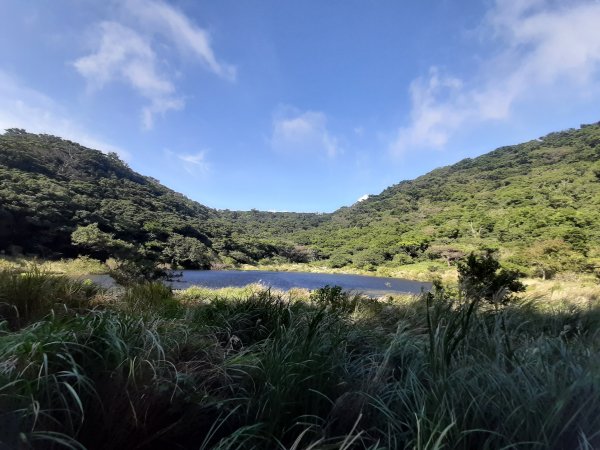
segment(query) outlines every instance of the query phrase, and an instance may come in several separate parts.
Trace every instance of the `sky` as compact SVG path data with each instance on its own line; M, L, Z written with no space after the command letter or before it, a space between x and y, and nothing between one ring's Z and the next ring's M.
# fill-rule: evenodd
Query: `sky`
M401 180L416 178L435 168L485 153L498 147L536 139L544 134L600 121L600 0L425 0L414 2L391 0L243 0L0 0L0 130L17 127L31 132L53 134L105 152L115 151L134 169L203 204L217 209L328 212L350 205Z

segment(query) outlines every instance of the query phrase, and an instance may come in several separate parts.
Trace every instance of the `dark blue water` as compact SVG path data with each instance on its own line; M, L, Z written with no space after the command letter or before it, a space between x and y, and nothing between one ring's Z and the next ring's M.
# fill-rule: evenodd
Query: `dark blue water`
M389 278L358 275L312 273L292 272L250 271L219 271L215 270L204 271L184 270L181 277L172 282L173 289L183 289L195 285L211 288L219 288L232 286L240 287L259 282L264 285L275 289L286 290L293 288L303 288L312 290L326 286L340 286L345 290L363 293L367 295L378 296L387 294L404 293L418 294L423 290L427 290L431 287L431 283L395 278Z

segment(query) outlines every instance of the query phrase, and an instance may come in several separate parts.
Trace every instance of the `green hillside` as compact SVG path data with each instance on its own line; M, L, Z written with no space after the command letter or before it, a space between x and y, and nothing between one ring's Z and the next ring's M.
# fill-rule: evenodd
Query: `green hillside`
M412 181L403 181L364 201L329 214L220 211L203 206L161 185L157 180L137 174L114 154L105 154L53 136L29 134L22 130L8 130L0 139L0 251L39 255L50 258L86 254L102 259L111 256L136 257L188 268L230 267L241 264L302 262L337 268L351 267L369 271L381 267L399 267L419 263L434 271L474 249L498 248L503 261L533 275L548 276L561 270L590 271L600 264L600 123L556 133L522 144L500 148L488 154L435 170Z
M454 165L437 169L412 181L403 181L364 201L335 212L329 222L310 232L296 233L295 237L298 242L313 246L333 266L353 265L364 268L373 268L380 265L400 265L423 261L443 260L449 262L468 251L483 247L500 249L504 260L542 275L548 275L558 270L583 270L597 263L600 251L600 123L547 135L542 138L518 145L503 147L477 158L463 160Z
M260 239L249 241L237 233L225 216L163 186L155 179L143 176L133 171L114 153L106 154L54 136L29 134L22 130L13 129L0 136L0 251L37 255L49 258L88 254L101 259L116 255L123 258L135 257L189 268L206 268L223 261L237 262L227 255L232 254L245 262L255 262L259 259L276 255L290 253L294 246L281 240L265 242Z

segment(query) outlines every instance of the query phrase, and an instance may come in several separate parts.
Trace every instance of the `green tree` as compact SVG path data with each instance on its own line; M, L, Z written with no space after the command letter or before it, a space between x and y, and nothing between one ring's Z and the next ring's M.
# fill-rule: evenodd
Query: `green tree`
M163 258L174 267L180 267L192 269L206 269L210 268L211 256L209 249L202 242L195 238L183 236L176 233L169 237L162 253Z
M459 286L460 289L467 298L484 300L494 304L502 304L511 300L514 293L525 291L525 286L518 280L521 275L518 271L505 269L501 267L493 251L487 250L483 254L479 255L472 252L464 259L458 262Z
M386 251L378 248L368 248L359 252L352 257L353 264L358 268L362 268L368 270L375 270L376 266L378 266L384 263L389 255L388 255Z
M86 226L79 226L72 232L71 237L73 244L84 248L94 255L102 257L113 256L131 256L134 251L134 245L119 239L115 239L113 234L104 232L100 230L97 222Z

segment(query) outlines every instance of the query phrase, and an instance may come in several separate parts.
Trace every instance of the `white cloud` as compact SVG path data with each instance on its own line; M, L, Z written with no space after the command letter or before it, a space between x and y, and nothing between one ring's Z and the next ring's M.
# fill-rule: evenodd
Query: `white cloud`
M410 86L411 111L409 124L399 129L391 146L392 153L399 154L415 148L443 148L456 130L467 124L475 124L487 121L508 119L516 103L526 101L536 91L548 99L556 92L583 92L597 84L600 61L600 3L575 1L557 2L550 0L497 0L482 23L481 32L492 37L501 49L483 61L479 70L471 80L463 80L443 74L434 67L427 76L416 79Z
M370 196L370 194L364 194L364 195L358 198L357 201L357 202L361 202L367 200Z
M142 113L143 126L147 129L152 128L154 114L163 113L173 109L181 109L184 103L182 99L175 97L175 87L166 76L159 73L155 53L143 37L134 30L115 22L102 22L99 28L99 47L96 52L75 61L74 66L81 75L85 77L91 89L101 89L105 84L117 80L123 81L130 85L141 95L150 101L150 105L143 108Z
M183 166L186 171L191 174L195 174L199 172L203 174L208 173L210 169L210 165L206 160L206 151L202 151L194 154L178 154L177 158L183 162Z
M236 67L218 61L210 44L210 37L207 31L194 25L182 12L163 2L151 0L127 0L122 6L131 20L125 25L115 21L107 21L99 24L94 40L95 51L76 60L73 65L86 80L91 91L102 89L107 83L120 82L127 84L149 102L142 108L141 117L143 127L150 130L153 126L155 116L173 110L179 110L186 106L182 96L178 94L174 81L174 74L168 70L171 53L170 45L200 61L208 70L222 78L232 81L236 78ZM156 36L162 37L164 41L157 41Z
M23 128L29 132L50 134L71 140L85 146L105 152L115 152L126 160L130 160L131 156L128 152L90 133L65 114L62 107L51 98L37 91L26 86L16 78L0 70L0 132L10 128Z
M411 126L399 129L392 150L398 154L411 147L417 146L432 147L442 147L448 139L449 130L459 126L466 118L465 98L463 100L462 82L458 79L441 75L437 68L431 68L428 78L420 78L412 82L409 90L411 97L412 108L411 115Z
M292 117L281 117L274 120L273 126L273 130L270 142L272 147L277 151L294 154L318 153L327 155L329 157L335 157L340 151L337 139L328 132L327 125L327 118L325 114L321 112L308 111L300 113L296 112Z
M163 2L150 0L127 0L126 5L128 10L146 25L151 27L152 31L160 33L173 42L182 52L190 54L201 62L211 71L219 76L232 81L236 79L236 67L218 61L211 46L209 32L193 24L182 12Z

